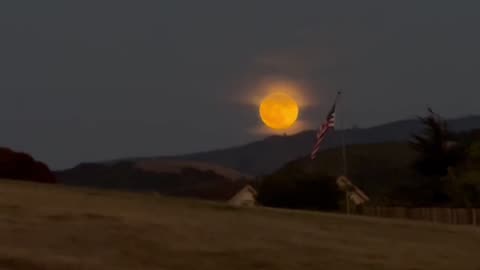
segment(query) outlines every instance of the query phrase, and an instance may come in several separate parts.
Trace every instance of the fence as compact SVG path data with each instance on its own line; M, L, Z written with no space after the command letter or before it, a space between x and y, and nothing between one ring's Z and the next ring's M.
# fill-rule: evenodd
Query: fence
M395 207L363 207L359 214L369 216L391 218L397 218L430 221L436 223L438 223L472 225L480 226L480 208L417 208Z

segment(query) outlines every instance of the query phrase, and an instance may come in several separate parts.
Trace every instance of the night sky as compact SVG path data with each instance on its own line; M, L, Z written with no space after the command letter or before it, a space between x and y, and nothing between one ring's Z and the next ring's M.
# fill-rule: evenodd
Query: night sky
M343 88L345 95L344 106L345 126L357 125L363 127L411 117L423 113L428 104L444 116L453 117L480 113L479 99L480 71L480 2L443 0L419 1L283 1L279 0L225 1L174 0L170 1L110 0L78 1L17 0L0 2L0 145L28 152L56 169L72 166L80 162L124 157L175 154L226 147L245 143L265 136L250 132L259 123L257 108L241 101L251 96L255 83L272 77L308 85L310 90L305 94L315 105L301 111L301 119L320 123L329 106L337 88Z

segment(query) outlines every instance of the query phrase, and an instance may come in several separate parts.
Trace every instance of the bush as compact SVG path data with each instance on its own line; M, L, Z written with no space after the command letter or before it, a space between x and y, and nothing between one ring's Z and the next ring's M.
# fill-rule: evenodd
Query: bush
M267 177L262 181L260 187L258 201L265 206L282 208L314 210L333 211L339 209L339 202L342 196L341 192L338 188L336 184L335 178L323 175L322 176L307 174L300 171L292 171L275 174Z
M56 179L54 175L46 165L40 162L36 161L28 154L15 152L7 148L0 148L0 178L18 180L22 180L39 182L48 183L55 183Z

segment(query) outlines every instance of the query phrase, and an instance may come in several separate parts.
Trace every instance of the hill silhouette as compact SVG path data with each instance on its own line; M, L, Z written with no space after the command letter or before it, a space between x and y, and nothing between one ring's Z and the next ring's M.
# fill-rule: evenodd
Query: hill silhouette
M306 131L290 136L271 136L259 141L240 146L218 150L196 153L172 157L154 157L154 159L180 159L205 162L215 164L234 169L243 173L251 175L263 175L271 173L278 169L286 163L306 156L309 154L313 145L316 131ZM344 131L334 131L328 135L322 146L322 150L332 149L340 146L342 142L342 137L345 136L345 143L349 145L366 144L374 144L390 142L404 142L408 141L413 133L419 132L422 128L421 123L416 119L412 119L393 122L369 128L360 128L348 129ZM480 116L469 116L466 117L448 120L448 123L452 131L467 131L480 128ZM135 158L130 160L142 160L146 158Z
M152 191L175 196L192 195L212 192L215 186L227 187L237 185L236 180L244 184L253 180L245 172L249 172L254 175L277 173L296 167L303 171L333 176L337 176L342 172L341 153L338 147L341 143L340 131L329 134L317 159L312 163L308 157L315 135L315 131L308 131L290 136L272 136L260 141L238 147L177 157L140 158L100 163L82 164L74 168L57 173L58 179L65 184L138 191ZM377 200L381 200L383 196L391 198L392 191L419 180L415 175L410 166L415 154L406 143L412 135L423 128L418 120L405 120L365 129L351 129L345 131L345 140L347 144L349 175L354 182ZM480 116L449 120L450 128L455 131L469 131L480 126Z
M423 179L416 174L412 166L416 154L408 144L403 142L390 142L386 143L353 145L347 147L347 169L349 178L366 193L374 203L392 203L392 200L399 200L405 198L396 198L392 197L394 191L404 187L416 187ZM304 172L310 175L317 175L320 177L326 175L336 178L344 173L341 149L337 148L320 152L316 159L312 161L309 157L305 157L289 162L273 173L272 175L293 175L297 172ZM418 202L420 199L411 197L412 201ZM388 197L388 202L382 201ZM411 196L416 195L411 192Z
M169 160L168 162L149 160L150 161L129 162L129 161L110 164L90 163L81 164L72 169L56 172L57 176L60 182L67 185L142 192L155 192L160 194L174 196L213 199L218 198L225 193L229 193L242 187L248 183L249 178L240 174L233 170L229 170L219 166L207 166L206 164L198 162L186 162Z
M432 176L419 173L415 166L419 154L410 142L386 142L386 143L350 145L346 147L347 165L344 169L343 157L341 148L330 149L320 152L316 159L312 160L308 157L303 157L287 163L267 177L276 182L284 180L290 182L298 176L304 174L317 180L327 176L335 178L346 173L350 180L367 193L371 200L377 204L415 206L429 206L443 204L435 199L436 192L432 187ZM456 139L458 143L470 149L479 142L480 138L480 129L476 129L457 133ZM467 161L463 160L462 165L457 167L461 171L459 175L475 172L478 161L470 156ZM470 206L478 203L474 190L478 189L478 177L473 176L467 187L474 191L468 191L471 197ZM471 150L469 150L467 155L471 155ZM439 179L444 175L439 174ZM451 191L452 186L447 188Z

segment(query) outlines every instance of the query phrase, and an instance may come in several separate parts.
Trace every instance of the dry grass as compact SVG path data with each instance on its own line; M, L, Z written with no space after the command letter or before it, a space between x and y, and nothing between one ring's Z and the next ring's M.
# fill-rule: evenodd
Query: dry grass
M214 269L280 269L335 269L396 269L400 270L427 269L443 270L479 269L480 229L472 227L439 225L404 221L356 217L347 217L338 215L264 209L235 209L223 205L171 199L154 196L78 189L2 181L0 185L0 269L186 269L191 270Z

